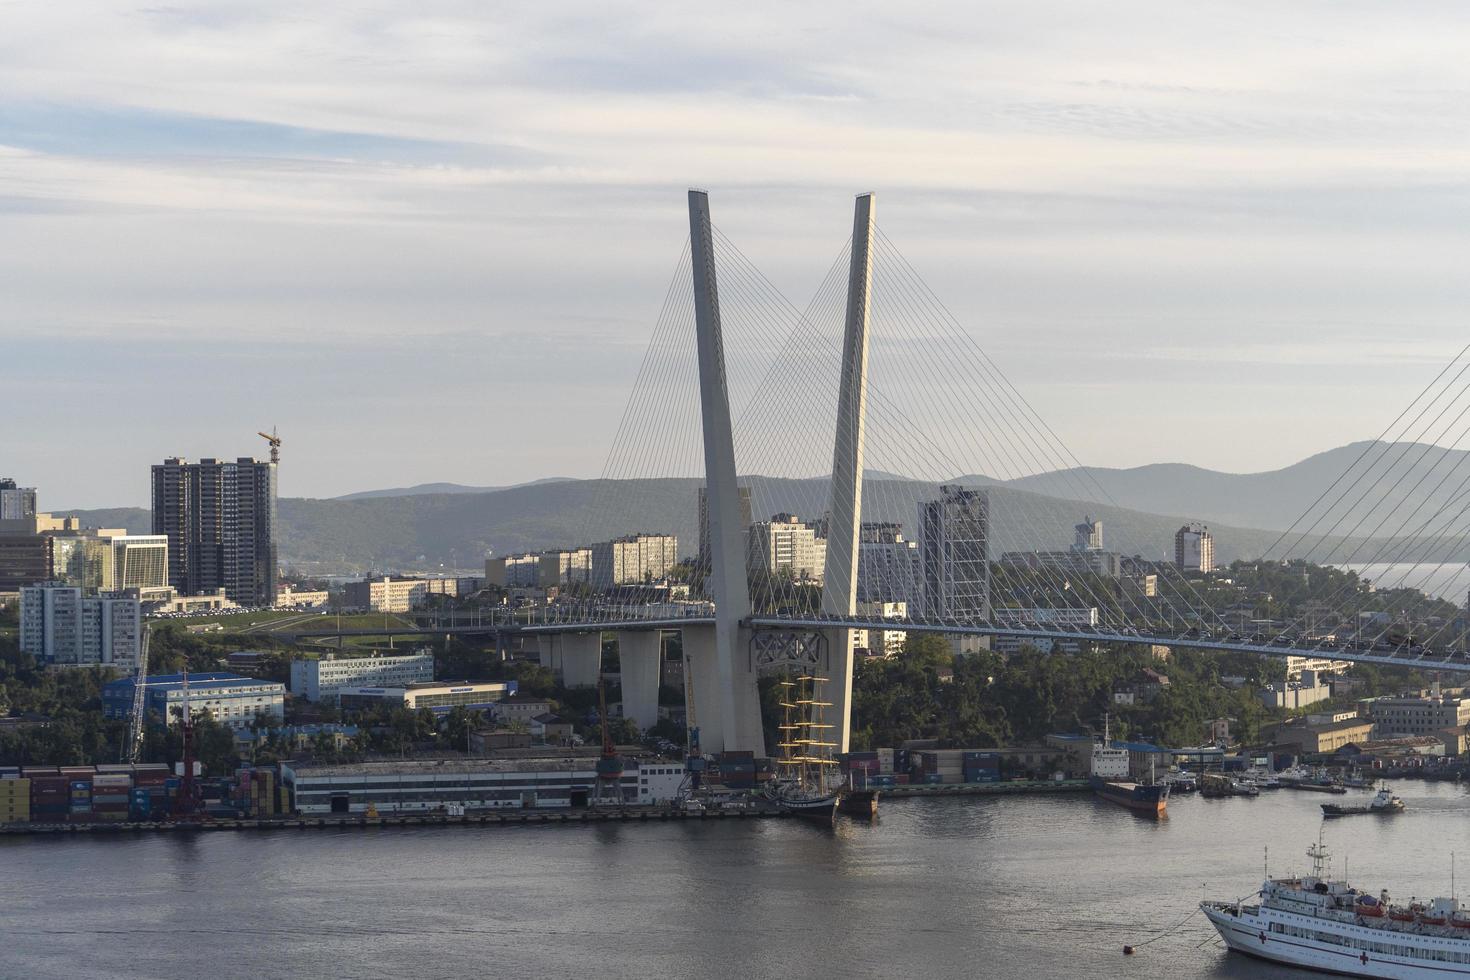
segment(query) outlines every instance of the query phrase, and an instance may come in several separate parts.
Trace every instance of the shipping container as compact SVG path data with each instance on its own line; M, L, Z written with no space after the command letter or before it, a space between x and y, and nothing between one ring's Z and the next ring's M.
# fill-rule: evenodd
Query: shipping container
M943 775L939 773L926 773L924 777L924 782L928 784L937 784L945 782Z

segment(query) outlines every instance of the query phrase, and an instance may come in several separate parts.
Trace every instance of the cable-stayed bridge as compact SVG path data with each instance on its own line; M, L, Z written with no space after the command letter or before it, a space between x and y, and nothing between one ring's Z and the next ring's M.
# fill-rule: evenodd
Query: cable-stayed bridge
M797 309L715 225L704 191L689 192L690 234L608 457L595 521L635 531L646 502L633 499L640 477L700 477L698 558L653 527L605 545L582 567L577 548L562 553L564 587L554 603L508 616L505 625L538 636L542 659L572 685L596 682L604 631L617 634L626 714L645 726L657 718L661 630L681 632L691 709L709 749L764 749L757 682L761 671L796 667L825 675L842 751L847 749L854 658L860 642L916 631L947 635L960 645L1026 643L1046 649L1101 643L1150 644L1470 672L1464 620L1414 589L1417 571L1450 562L1470 543L1470 469L1457 453L1470 409L1464 350L1268 550L1263 559L1391 567L1375 590L1348 574L1290 615L1259 618L1224 603L1198 571L1210 566L1209 541L1195 526L1182 527L1173 556L1162 541L1129 540L1126 522L1109 530L1122 547L1105 550L1095 507L1126 515L918 275L877 223L874 195L857 197L852 231L806 309ZM1058 511L1056 499L1007 490L999 483L1043 472L1064 480L1075 514Z

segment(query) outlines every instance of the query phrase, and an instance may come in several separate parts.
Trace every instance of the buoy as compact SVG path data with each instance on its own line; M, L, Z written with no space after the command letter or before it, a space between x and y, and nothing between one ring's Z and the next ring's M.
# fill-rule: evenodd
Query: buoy
M1123 950L1124 955L1134 955L1135 951L1134 947L1131 945L1124 945Z

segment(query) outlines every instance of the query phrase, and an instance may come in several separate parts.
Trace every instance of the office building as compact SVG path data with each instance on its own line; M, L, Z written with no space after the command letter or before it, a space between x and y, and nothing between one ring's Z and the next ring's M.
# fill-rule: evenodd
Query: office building
M224 588L231 601L247 606L273 606L278 586L276 529L277 525L277 464L244 457L231 461L204 458L195 464L173 457L152 468L152 518L154 534L168 536L169 583L183 595L194 595Z
M50 532L43 535L47 543L49 562L49 579L79 588L88 594L119 591L127 589L151 589L167 587L168 538L163 535L129 535L121 529L90 529L78 531Z
M921 554L918 542L905 540L897 524L879 526L864 524L860 534L856 601L863 603L899 603L905 606L908 615L917 617L923 614L923 576Z
M151 675L143 679L146 714L170 727L181 723L186 704L192 718L207 712L214 721L236 730L246 729L261 714L277 724L284 719L285 684L261 680L224 672L189 673L185 695L184 674ZM129 678L103 685L102 704L105 717L113 719L131 718L135 679Z
M591 549L591 582L594 588L605 589L621 585L634 585L652 581L666 575L678 562L676 536L670 534L640 533L593 545Z
M1379 739L1399 736L1435 734L1446 728L1463 729L1470 721L1470 700L1454 696L1436 696L1432 693L1424 696L1382 697L1366 702L1374 727L1374 736Z
M16 592L23 586L39 584L53 580L53 553L51 535L55 533L79 533L79 520L74 517L55 518L50 514L33 512L24 516L0 519L0 592ZM29 503L11 504L16 510L28 507Z
M290 689L292 694L313 703L337 704L339 693L345 688L376 687L404 687L433 680L434 658L432 651L426 648L414 653L400 656L379 654L339 657L326 653L320 658L292 659L290 667Z
M1176 533L1174 546L1175 564L1178 569L1185 572L1209 572L1214 568L1213 545L1212 535L1206 526L1198 524L1190 524L1181 527Z
M524 588L538 585L540 578L541 556L534 553L521 554L487 558L485 562L485 581L488 586L504 588Z
M826 539L818 536L813 527L792 514L779 514L766 521L752 523L749 527L748 542L748 567L751 572L760 572L772 577L801 581L821 582L825 563Z
M924 585L924 615L929 618L964 620L986 620L989 616L989 571L988 560L989 516L988 495L982 490L947 485L940 488L941 499L919 503L920 550Z
M35 516L37 512L37 492L35 488L20 488L13 478L0 478L0 520L21 520Z
M1073 546L1073 550L1078 552L1101 551L1103 547L1102 524L1101 520L1095 521L1089 517L1084 518L1083 522L1075 526L1075 538Z
M136 670L142 633L141 609L137 599L110 595L88 598L80 588L53 583L23 587L20 591L20 650L34 656L46 666L59 667L105 666L129 673Z

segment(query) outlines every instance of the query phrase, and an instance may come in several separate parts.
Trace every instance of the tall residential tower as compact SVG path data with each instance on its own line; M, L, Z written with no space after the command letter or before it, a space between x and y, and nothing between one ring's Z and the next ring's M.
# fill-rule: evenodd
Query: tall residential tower
M278 587L276 530L277 518L277 464L246 457L231 461L204 459L192 464L175 457L152 467L152 532L168 537L169 582L181 595L195 595L223 588L228 598L243 605L273 605Z

